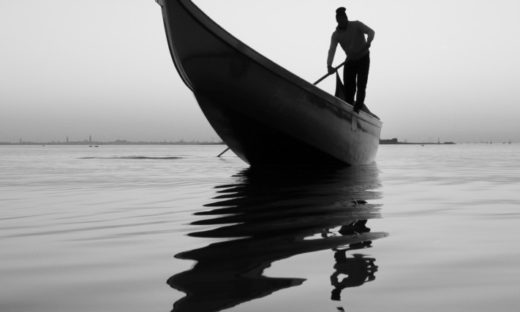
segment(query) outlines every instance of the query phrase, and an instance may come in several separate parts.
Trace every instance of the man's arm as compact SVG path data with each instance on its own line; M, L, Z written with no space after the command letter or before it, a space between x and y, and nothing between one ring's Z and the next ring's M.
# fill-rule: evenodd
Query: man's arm
M334 33L331 38L331 41L328 54L327 63L327 68L329 73L332 73L334 70L332 66L338 43L339 43Z
M363 33L367 35L367 45L370 46L375 36L375 31L366 25L361 22L359 22L360 28Z

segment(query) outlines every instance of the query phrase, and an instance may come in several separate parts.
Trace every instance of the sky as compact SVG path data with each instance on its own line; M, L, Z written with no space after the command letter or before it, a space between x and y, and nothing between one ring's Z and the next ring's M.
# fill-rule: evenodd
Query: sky
M371 64L366 103L383 121L382 137L411 141L501 142L506 141L520 142L520 18L520 2L516 0L483 1L479 0L353 0L349 1L327 0L194 0L196 4L222 26L249 46L309 82L313 82L326 73L326 60L331 34L335 27L335 8L344 5L351 20L360 20L375 30L376 34L371 50ZM81 1L59 0L0 0L0 142L43 141L83 140L91 136L97 140L114 140L118 139L160 141L190 140L215 141L220 140L206 120L191 93L179 78L168 51L160 8L153 0L97 0ZM334 79L328 79L319 86L332 94L334 87ZM343 61L345 54L338 48L335 63Z

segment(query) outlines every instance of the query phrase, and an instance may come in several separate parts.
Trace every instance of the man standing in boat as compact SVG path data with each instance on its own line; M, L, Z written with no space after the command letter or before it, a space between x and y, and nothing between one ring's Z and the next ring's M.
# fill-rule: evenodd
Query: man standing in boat
M357 112L363 108L366 94L366 89L370 64L369 49L376 33L360 21L349 21L344 7L341 7L336 10L336 18L338 25L332 36L327 61L328 72L333 74L334 70L332 66L338 42L341 46L347 55L344 71L345 100L353 105L354 97L356 93L356 99L354 109Z

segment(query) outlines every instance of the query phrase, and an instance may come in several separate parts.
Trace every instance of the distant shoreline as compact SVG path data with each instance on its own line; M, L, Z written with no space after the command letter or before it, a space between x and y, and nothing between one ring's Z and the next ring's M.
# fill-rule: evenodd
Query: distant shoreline
M402 142L397 139L398 138L394 138L392 139L381 139L380 141L380 145L454 145L457 143L451 141L445 142Z
M102 141L93 141L53 142L0 142L0 145L37 145L41 146L45 145L58 146L92 146L115 145L224 145L224 142L209 142L187 141L166 142L140 141L128 141L118 140L116 141L110 141L106 142Z
M90 141L56 142L0 142L0 145L11 145L20 146L24 145L29 146L47 146L45 145L54 146L94 146L117 145L225 145L225 142L209 142L187 141L163 142L137 141L123 141L119 140L117 141ZM380 139L380 145L452 145L457 143L451 142L402 142L395 139Z
M221 141L217 142L201 141L129 141L125 140L105 141L91 141L85 140L83 141L75 141L65 142L61 141L43 142L24 141L18 142L0 142L0 146L75 146L87 146L130 145L209 145L207 146L216 145L227 145ZM457 143L450 141L440 142L442 141L434 142L412 142L400 141L396 138L390 139L380 139L380 145L456 145ZM480 143L483 144L494 144L492 143L512 144L512 141L504 142L494 142L490 141L488 142L469 142L476 144Z
M225 142L209 142L187 141L164 142L142 141L128 141L118 140L116 141L84 141L62 142L23 142L0 142L0 145L37 145L44 146L42 145L61 146L91 146L114 145L225 145ZM380 139L380 145L454 145L454 142L402 142L395 139Z

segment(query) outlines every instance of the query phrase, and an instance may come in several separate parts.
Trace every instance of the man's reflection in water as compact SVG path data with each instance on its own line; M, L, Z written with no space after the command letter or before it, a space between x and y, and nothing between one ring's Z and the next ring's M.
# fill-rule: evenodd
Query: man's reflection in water
M336 250L334 256L336 263L334 267L335 272L330 277L331 283L334 288L331 294L331 299L335 301L341 301L341 293L343 289L353 287L358 287L367 282L375 280L375 274L379 268L375 264L375 259L371 258L367 258L363 255L359 254L353 254L352 257L348 257L347 252L348 251L366 248L370 248L372 243L371 241L366 241L352 244L346 249ZM344 235L351 235L354 233L365 233L370 232L370 228L366 227L367 220L361 220L340 228L339 232ZM345 277L341 279L341 275L345 275Z
M377 167L372 165L359 167L323 171L301 170L289 172L245 170L236 176L236 183L217 187L218 195L215 202L205 205L211 209L196 213L206 219L191 222L195 225L211 227L206 230L190 233L189 236L228 239L205 247L176 254L177 258L197 261L192 269L172 276L168 281L170 286L187 294L174 304L174 311L219 311L265 296L282 289L300 285L304 282L305 278L280 278L264 276L264 270L274 262L300 254L330 249L335 250L336 264L331 279L334 288L332 299L339 300L342 288L359 286L373 279L377 269L373 259L367 259L357 255L348 258L346 252L353 249L368 248L373 240L386 236L386 233L373 233L366 226L367 220L379 217L380 205L371 204L366 201L380 198Z

